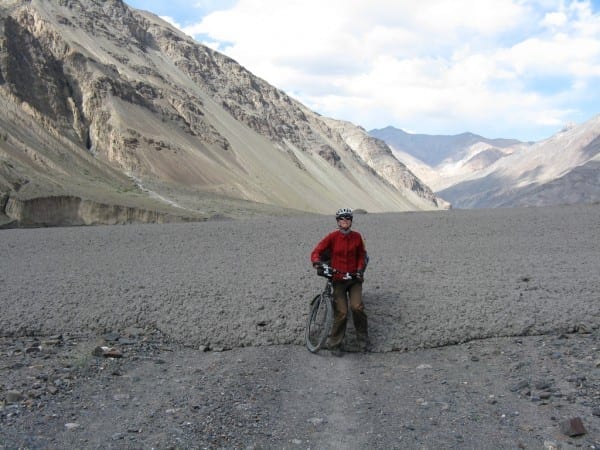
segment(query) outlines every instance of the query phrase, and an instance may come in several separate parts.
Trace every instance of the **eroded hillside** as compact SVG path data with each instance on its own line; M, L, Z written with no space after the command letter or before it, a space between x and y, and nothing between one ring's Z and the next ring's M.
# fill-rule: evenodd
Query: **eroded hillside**
M116 205L200 221L215 215L237 217L253 214L289 214L295 211L328 212L341 204L374 212L436 209L449 207L395 158L381 140L359 144L343 137L352 134L366 135L364 130L348 123L341 129L251 73L228 57L199 44L154 15L129 8L123 1L73 0L64 1L34 0L26 2L3 1L0 23L0 191L4 205L40 198L76 198L102 205ZM4 207L5 221L24 222L25 218ZM49 210L60 208L60 201Z

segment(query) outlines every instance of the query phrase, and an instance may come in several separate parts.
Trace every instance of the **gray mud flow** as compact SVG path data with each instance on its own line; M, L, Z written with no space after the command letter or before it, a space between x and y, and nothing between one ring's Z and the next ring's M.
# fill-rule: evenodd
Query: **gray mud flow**
M345 356L338 359L325 350L313 355L304 348L302 340L309 301L325 282L316 276L307 259L314 244L335 225L332 218L316 216L186 224L8 230L0 233L0 448L321 448L325 449L522 448L540 449L600 448L600 282L598 278L600 205L568 207L365 215L356 216L355 227L365 236L371 260L363 290L375 353L354 352L354 330L349 326ZM95 356L98 346L115 346L122 358Z
M280 344L301 344L309 300L322 288L323 282L309 265L309 253L317 241L336 224L331 217L311 216L302 218L259 219L233 222L11 230L0 231L0 329L3 335L36 334L49 335L68 332L116 331L131 327L154 327L178 343L219 349ZM600 239L596 239L600 205L587 206L365 215L356 216L355 226L365 237L371 260L363 290L375 350L381 352L436 347L484 338L575 331L578 327L597 328L600 321L599 294Z

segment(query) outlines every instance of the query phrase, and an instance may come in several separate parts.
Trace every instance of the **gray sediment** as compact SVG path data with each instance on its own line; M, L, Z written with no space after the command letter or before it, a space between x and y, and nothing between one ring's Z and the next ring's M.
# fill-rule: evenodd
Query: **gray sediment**
M175 342L221 349L282 344L301 344L309 301L323 284L309 264L309 253L316 242L336 225L331 217L307 216L292 218L266 218L220 222L1 230L0 235L0 334L4 336L117 331L131 327L156 328ZM564 207L357 215L354 227L364 235L371 260L363 290L375 352L437 347L484 338L556 333L598 329L600 322L598 306L600 245L597 235L600 212L598 204Z

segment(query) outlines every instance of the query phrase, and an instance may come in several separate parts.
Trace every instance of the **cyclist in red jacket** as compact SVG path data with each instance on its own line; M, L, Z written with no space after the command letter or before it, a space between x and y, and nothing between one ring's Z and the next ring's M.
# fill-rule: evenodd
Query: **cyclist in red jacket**
M318 269L322 263L322 255L327 254L330 259L329 265L338 271L333 277L335 314L333 326L328 345L334 354L341 356L341 345L345 335L349 301L357 337L364 351L370 351L370 344L368 336L367 317L362 299L362 284L367 261L365 245L361 234L352 230L353 213L350 208L341 208L335 213L338 229L328 234L316 245L311 254L311 261L314 267ZM346 273L357 274L351 279L347 280L343 278Z

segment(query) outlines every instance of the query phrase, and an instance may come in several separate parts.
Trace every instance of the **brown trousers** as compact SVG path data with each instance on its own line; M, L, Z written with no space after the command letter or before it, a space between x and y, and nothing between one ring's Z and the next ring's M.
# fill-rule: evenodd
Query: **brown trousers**
M348 311L348 302L352 311L352 316L358 340L366 340L368 336L367 317L362 299L362 283L355 280L341 280L333 282L334 290L334 308L335 312L332 330L329 340L329 347L333 348L339 346L342 342L345 335Z

